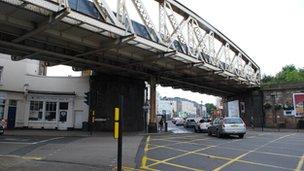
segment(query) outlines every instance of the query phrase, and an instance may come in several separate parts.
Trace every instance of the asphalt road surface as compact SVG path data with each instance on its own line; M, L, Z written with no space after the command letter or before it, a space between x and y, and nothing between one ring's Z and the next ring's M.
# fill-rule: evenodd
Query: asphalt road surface
M252 131L247 133L243 139L239 139L236 137L229 137L223 138L211 137L206 134L202 133L165 134L161 135L152 135L148 136L143 150L144 154L141 161L141 169L146 170L178 171L191 170L197 171L204 170L213 170L217 171L221 170L234 171L242 171L246 170L251 171L263 171L296 170L303 170L304 150L304 133L270 133L256 132Z

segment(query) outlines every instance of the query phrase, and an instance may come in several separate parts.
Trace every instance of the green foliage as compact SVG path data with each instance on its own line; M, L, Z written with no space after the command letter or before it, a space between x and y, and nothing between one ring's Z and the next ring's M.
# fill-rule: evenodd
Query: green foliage
M205 106L206 106L206 110L209 115L212 115L214 110L216 109L216 106L214 104L210 103L206 103Z
M262 84L266 85L271 84L285 83L289 83L304 82L304 68L297 68L293 65L287 65L283 67L281 71L274 76L264 75L262 79Z

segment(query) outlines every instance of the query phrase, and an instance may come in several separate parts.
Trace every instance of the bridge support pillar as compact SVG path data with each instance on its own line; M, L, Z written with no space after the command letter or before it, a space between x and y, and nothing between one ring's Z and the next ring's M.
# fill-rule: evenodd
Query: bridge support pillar
M157 132L157 124L156 107L156 79L155 77L151 77L149 85L150 83L150 116L148 127L148 131L149 133L153 133Z

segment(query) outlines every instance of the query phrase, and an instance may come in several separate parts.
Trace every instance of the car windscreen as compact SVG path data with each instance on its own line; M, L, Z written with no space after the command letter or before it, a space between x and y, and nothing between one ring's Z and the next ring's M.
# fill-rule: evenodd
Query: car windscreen
M187 121L191 122L195 122L195 120L193 119L191 119Z
M242 118L225 118L224 121L225 124L241 124L244 122L240 119Z

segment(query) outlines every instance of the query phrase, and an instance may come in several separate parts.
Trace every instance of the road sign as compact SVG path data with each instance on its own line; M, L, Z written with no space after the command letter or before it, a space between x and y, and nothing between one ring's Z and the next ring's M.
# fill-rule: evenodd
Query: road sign
M105 118L96 118L95 121L98 122L104 122L108 120Z

